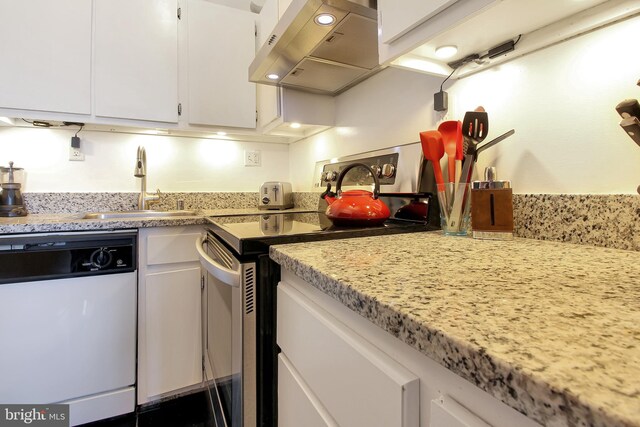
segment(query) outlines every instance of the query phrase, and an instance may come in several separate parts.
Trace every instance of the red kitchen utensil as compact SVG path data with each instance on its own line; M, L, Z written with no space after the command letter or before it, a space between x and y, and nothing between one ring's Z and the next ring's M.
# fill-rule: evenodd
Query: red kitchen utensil
M440 164L440 160L444 155L445 150L441 133L438 131L426 131L420 132L420 136L422 148L425 159L431 160L434 171L435 179L438 186L444 185L444 180Z
M449 222L449 210L446 195L446 191L440 163L440 159L444 156L444 146L441 133L438 131L425 131L420 133L420 138L423 152L425 159L430 160L433 167L435 179L437 186L437 194L440 207L445 216L447 223Z
M438 131L441 133L445 151L448 158L448 180L451 184L455 182L456 172L456 160L460 161L464 158L463 151L462 128L462 122L458 121L446 121L439 124Z

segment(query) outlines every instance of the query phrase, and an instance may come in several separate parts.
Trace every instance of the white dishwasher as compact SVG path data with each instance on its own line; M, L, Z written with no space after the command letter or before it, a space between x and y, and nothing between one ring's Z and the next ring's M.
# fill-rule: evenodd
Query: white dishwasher
M7 404L69 404L71 426L135 411L136 317L136 244L137 232L128 230L105 232L70 232L0 236L0 350L0 402Z

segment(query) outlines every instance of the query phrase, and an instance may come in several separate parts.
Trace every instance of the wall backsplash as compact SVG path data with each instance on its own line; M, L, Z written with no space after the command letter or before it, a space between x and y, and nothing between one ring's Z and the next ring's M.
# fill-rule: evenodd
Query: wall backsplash
M140 179L133 176L137 148L140 144L145 147L147 156L147 191L153 191L157 188L164 192L257 192L264 181L289 181L289 146L285 144L234 141L218 139L192 138L163 135L149 135L88 131L80 132L82 150L85 155L85 161L68 161L70 139L77 130L58 128L43 129L35 128L0 127L0 166L6 166L10 160L25 170L26 179L22 189L24 193L49 192L134 192L140 190ZM261 151L261 167L244 167L244 150Z
M629 195L538 195L514 194L514 207L515 235L519 237L543 240L549 240L629 250L640 251L640 196ZM24 199L30 214L78 214L91 211L131 210L137 208L138 193L24 193ZM258 192L176 192L161 194L160 203L154 209L168 210L176 209L177 201L182 199L185 209L206 210L256 208L258 197ZM294 192L294 206L298 208L313 211L318 208L319 192Z

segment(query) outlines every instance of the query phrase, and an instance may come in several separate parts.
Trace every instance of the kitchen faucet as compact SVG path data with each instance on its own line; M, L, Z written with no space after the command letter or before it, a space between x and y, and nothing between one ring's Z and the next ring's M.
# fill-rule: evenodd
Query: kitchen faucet
M144 146L138 146L136 165L134 171L134 176L140 178L141 178L141 189L138 201L138 210L146 210L151 205L159 202L160 189L157 190L157 194L147 193L146 188L146 152Z

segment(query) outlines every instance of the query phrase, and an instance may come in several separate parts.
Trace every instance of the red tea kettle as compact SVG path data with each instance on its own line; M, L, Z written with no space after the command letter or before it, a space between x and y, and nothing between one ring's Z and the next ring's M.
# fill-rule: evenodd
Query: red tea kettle
M326 215L332 222L335 226L369 226L380 225L389 218L390 214L389 208L378 198L380 190L380 185L379 180L375 174L371 173L373 177L375 185L373 193L365 190L351 190L343 192L341 186L344 177L348 171L356 167L362 167L371 172L368 166L362 163L352 163L342 170L337 180L336 187L337 196L330 191L331 187L329 183L326 190L321 196L329 205L326 210Z

